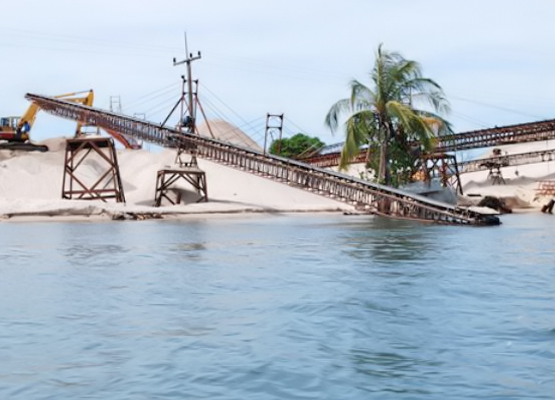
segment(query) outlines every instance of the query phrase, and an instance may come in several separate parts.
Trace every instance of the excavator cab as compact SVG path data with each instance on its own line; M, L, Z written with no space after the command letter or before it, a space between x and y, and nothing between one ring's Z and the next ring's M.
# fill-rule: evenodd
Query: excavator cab
M15 129L20 121L21 117L9 116L11 117L1 117L0 120L0 128L4 128Z
M22 118L18 116L10 116L8 117L0 117L0 140L3 140L17 142L24 142L29 140L28 132L29 130L29 124L20 124Z

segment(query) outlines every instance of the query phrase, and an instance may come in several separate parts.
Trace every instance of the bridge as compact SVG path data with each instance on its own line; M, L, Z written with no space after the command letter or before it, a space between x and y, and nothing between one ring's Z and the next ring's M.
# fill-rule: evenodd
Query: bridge
M215 162L347 203L365 211L393 218L415 220L454 225L496 225L500 223L499 219L495 216L469 209L442 203L398 189L372 183L343 174L330 171L304 163L247 149L214 139L186 133L164 126L143 120L50 97L33 94L26 94L27 99L38 104L46 112L61 117L100 127L108 132L113 131L146 142L170 148L194 148L197 156Z

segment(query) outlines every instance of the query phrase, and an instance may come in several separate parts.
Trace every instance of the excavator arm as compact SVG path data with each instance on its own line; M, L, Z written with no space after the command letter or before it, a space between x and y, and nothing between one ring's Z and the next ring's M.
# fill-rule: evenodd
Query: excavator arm
M25 150L35 150L46 151L46 146L39 146L29 143L30 138L29 134L40 108L38 104L33 102L21 117L6 117L0 118L0 148L7 148ZM68 101L73 102L92 107L94 99L94 90L68 93L52 97ZM142 147L141 143L134 138L123 135L113 130L107 130L107 133L116 139L127 149L139 149ZM77 125L75 135L76 137L85 134L83 130L85 124L84 121L77 121Z
M33 102L21 117L5 117L0 119L0 139L9 143L24 143L30 140L30 131L35 121L37 114L40 109L39 105ZM88 91L75 92L59 95L53 97L82 104L88 106L93 106L94 94L92 89ZM77 128L77 132L80 132L83 125L82 121L78 121ZM80 96L85 93L87 94L84 96Z
M37 113L40 108L38 104L32 103L20 119L15 130L25 136L22 140L29 140L28 133L34 122L36 118Z
M92 106L94 99L94 93L92 89L87 92L80 92L70 93L63 95L57 96L55 97L60 99L74 102L82 104L86 106ZM76 129L76 136L81 135L83 126L83 121L78 121ZM88 95L79 97L74 97L84 93Z

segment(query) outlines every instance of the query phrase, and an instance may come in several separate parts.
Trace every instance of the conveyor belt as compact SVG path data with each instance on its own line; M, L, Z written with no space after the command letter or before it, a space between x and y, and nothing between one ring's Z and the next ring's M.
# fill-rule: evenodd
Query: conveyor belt
M207 159L260 176L354 205L369 212L395 218L427 221L444 224L467 225L499 225L499 219L495 216L439 202L401 190L373 183L292 160L262 153L217 140L184 133L155 123L50 97L27 93L26 98L38 104L44 111L64 118L81 121L89 125L99 126L109 132L113 131L165 147L176 147L180 145L195 149L198 157Z

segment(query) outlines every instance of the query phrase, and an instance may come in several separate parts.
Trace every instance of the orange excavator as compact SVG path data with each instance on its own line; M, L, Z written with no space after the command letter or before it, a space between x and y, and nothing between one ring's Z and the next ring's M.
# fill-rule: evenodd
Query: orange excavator
M16 116L0 117L0 149L26 150L29 151L48 151L47 146L37 145L30 142L30 131L36 118L37 113L41 108L33 102L21 117ZM60 95L54 97L73 102L80 103L87 106L92 106L94 98L93 89L87 91L77 92ZM83 126L83 122L78 122L76 132L76 136L80 133Z

